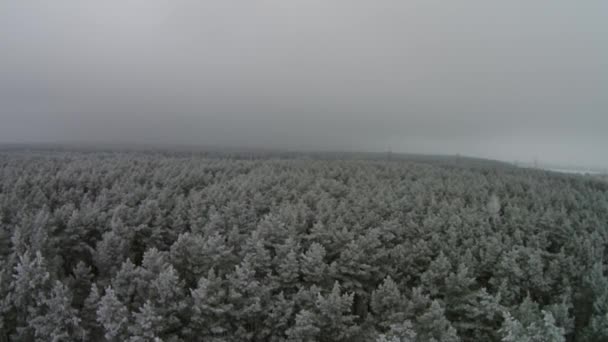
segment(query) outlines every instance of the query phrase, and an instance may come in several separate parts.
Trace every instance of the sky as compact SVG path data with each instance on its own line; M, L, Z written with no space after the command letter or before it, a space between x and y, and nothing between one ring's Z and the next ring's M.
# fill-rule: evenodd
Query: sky
M608 2L601 0L573 1L569 0L449 1L427 0L119 0L0 0L0 142L58 142L176 144L257 147L296 150L384 151L412 153L458 154L521 162L539 161L575 165L608 167Z

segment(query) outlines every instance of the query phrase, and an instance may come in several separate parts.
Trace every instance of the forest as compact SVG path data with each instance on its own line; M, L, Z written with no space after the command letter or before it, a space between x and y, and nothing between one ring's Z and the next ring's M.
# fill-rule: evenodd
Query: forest
M482 341L525 342L608 341L608 249L608 183L591 177L569 175L463 158L373 158L328 156L207 154L139 151L37 151L16 149L0 151L0 341L190 341L223 342L243 341L296 342L433 342Z

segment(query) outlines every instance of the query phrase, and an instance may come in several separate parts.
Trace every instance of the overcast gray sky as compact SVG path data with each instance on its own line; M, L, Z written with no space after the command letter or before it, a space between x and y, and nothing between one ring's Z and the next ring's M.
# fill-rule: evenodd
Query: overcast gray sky
M384 151L389 147L398 152L461 154L525 161L538 157L541 161L608 166L608 2L604 0L511 0L507 1L369 0L102 0L0 1L0 142L63 142L68 141L203 144L303 149Z

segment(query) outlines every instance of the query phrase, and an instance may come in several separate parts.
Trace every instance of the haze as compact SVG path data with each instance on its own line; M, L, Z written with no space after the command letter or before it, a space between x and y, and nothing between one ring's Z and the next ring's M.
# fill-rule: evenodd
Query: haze
M508 160L530 161L534 158L547 162L608 167L608 36L607 1L462 1L252 0L246 1L120 0L65 0L43 1L4 0L0 4L0 142L109 142L220 145L312 150L387 151L419 153L462 154Z

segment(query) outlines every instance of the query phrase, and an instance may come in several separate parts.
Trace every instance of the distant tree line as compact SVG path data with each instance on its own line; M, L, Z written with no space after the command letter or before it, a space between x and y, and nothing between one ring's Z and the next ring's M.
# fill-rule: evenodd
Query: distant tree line
M399 160L229 159L146 153L22 152L0 152L0 341L252 341L289 342L370 341L382 342L529 341L608 341L608 249L608 183L588 178L461 160L454 164Z

